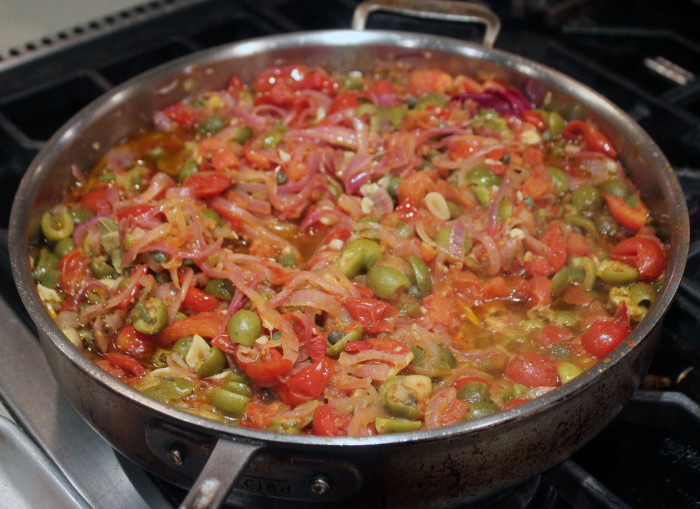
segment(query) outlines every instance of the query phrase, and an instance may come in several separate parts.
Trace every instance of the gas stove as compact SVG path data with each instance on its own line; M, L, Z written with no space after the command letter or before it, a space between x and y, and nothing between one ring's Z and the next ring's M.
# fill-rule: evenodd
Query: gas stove
M489 4L504 22L496 47L551 66L589 85L626 111L652 136L674 166L685 193L691 217L692 242L686 276L665 322L662 343L641 389L608 427L573 457L542 475L475 505L480 508L700 507L700 438L700 338L697 333L700 317L700 41L695 24L700 17L700 3L680 0L673 7L649 0L608 2L595 0L513 0ZM155 0L0 52L0 243L6 244L10 207L23 173L44 142L78 110L109 89L154 66L201 49L248 38L292 31L349 27L356 0ZM45 362L31 323L13 286L6 246L0 249L0 321L5 345L0 364L0 395L13 416L90 507L173 507L183 499L184 492L155 478L115 452L82 420L61 394ZM471 27L377 15L371 18L369 27L421 31L467 39L479 37L478 30Z

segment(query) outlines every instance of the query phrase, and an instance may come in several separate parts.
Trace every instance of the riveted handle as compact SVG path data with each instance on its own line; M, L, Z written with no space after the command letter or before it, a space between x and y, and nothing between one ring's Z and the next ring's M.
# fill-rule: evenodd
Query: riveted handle
M471 3L448 0L368 0L358 5L354 13L352 24L352 28L358 30L365 29L369 15L375 12L382 11L425 19L430 19L454 22L477 23L486 26L482 44L487 47L493 47L501 26L500 19L489 9L483 6Z

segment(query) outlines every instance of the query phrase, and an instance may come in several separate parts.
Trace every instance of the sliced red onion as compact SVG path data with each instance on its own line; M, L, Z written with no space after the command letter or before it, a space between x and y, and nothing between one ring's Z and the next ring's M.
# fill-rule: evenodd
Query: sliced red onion
M464 251L464 242L467 231L464 223L460 218L453 223L449 238L449 246L448 251L451 256L458 260L463 260L465 254Z
M162 192L176 185L172 178L164 172L158 172L152 178L147 189L136 198L142 202L148 202L154 200Z
M393 201L387 190L380 186L376 191L369 196L369 198L372 202L372 214L378 217L382 217L394 211L394 206Z
M474 101L481 107L494 110L500 114L505 115L520 115L523 111L531 109L532 105L529 99L519 90L515 88L510 87L502 89L488 89L481 93L466 93L458 94L457 97L463 100L470 99Z
M343 212L342 212L335 208L322 207L307 215L299 226L300 231L304 231L313 225L319 222L324 225L331 225L348 218ZM326 221L322 221L325 217Z

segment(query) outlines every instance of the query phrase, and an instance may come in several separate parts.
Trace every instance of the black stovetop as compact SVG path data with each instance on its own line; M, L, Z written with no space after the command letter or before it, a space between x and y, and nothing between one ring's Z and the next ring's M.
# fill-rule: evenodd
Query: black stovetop
M275 33L330 28L348 28L357 0L156 0L0 53L0 229L7 229L11 203L24 171L45 141L73 114L112 87L152 67L191 52L229 42ZM700 241L700 95L700 36L697 29L700 3L688 0L661 3L653 0L512 0L489 3L504 22L496 47L551 66L596 89L631 115L656 140L678 173L691 211L691 240ZM649 391L640 391L617 419L571 460L478 507L700 507L700 440L696 432L700 419L700 339L697 334L700 317L700 256L694 256L700 249L693 245L684 282L667 318L661 345L644 385ZM371 18L369 27L425 31L463 38L479 36L475 29L378 15ZM0 249L0 294L21 318L24 312L11 282L6 250ZM183 493L165 486L166 496L176 503Z

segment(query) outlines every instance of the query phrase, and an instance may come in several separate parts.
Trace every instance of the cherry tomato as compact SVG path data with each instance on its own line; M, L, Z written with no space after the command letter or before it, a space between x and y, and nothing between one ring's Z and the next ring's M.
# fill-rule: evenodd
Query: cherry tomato
M437 173L433 170L426 169L422 171L414 173L401 183L396 189L396 193L400 203L408 199L412 200L416 204L420 203L429 191L435 184L435 180Z
M155 206L147 203L137 203L135 204L125 205L121 205L116 208L115 213L116 217L120 220L129 217L136 217L152 213L155 209Z
M214 168L218 171L222 171L233 168L237 167L239 162L238 158L232 150L228 149L218 149L211 157L211 161Z
M258 360L241 366L252 379L258 382L266 383L274 381L280 376L288 372L293 367L293 363L288 359L283 358L280 352L275 348L270 348L265 356Z
M190 287L187 292L183 302L183 305L187 308L197 313L211 312L219 308L220 301L218 298L205 292L198 288L194 287Z
M184 180L183 186L191 189L198 198L209 198L219 195L229 187L231 183L229 177L222 173L212 172L199 172L191 175Z
M581 336L581 343L585 350L594 357L598 359L602 359L623 342L630 332L630 328L621 323L613 319L595 320Z
M103 189L95 189L87 192L81 199L81 206L91 211L95 214L102 214L110 212L112 210L112 206L110 202L107 198L107 189L101 188Z
M587 241L585 236L579 233L571 233L567 241L567 251L568 255L573 256L587 256L590 252Z
M67 294L74 295L78 292L83 285L91 276L91 272L89 266L89 259L81 247L68 252L58 263L59 277L59 285Z
M521 113L521 117L527 122L533 125L539 129L544 131L547 127L547 124L541 113L531 110L525 110Z
M535 274L529 281L529 288L531 295L532 303L534 306L547 307L551 304L552 285L550 279L543 275Z
M609 210L614 219L622 226L636 233L644 226L645 226L649 212L640 200L636 207L629 206L622 198L611 194L606 194L605 198Z
M537 254L529 261L525 263L525 269L528 274L533 275L537 274L546 276L554 274L563 267L566 261L566 244L559 226L559 222L556 222L538 239L548 247L546 254Z
M600 152L613 159L617 159L617 153L612 144L605 135L600 132L596 127L584 121L578 120L571 120L565 127L561 135L566 139L572 140L582 136L588 148L593 151Z
M197 334L205 338L212 338L218 335L222 330L224 325L222 316L214 313L203 313L182 318L171 323L164 329L155 336L160 345L168 345L173 343L182 337Z
M147 335L137 331L132 325L127 325L120 330L116 339L116 346L124 353L134 357L141 358L154 352L156 348L157 343L153 336Z
M344 303L350 314L355 320L359 320L362 324L365 332L372 334L379 333L387 333L393 331L398 311L393 307L387 303L376 299L368 298L348 298Z
M169 106L163 110L163 113L172 120L184 127L193 127L199 120L200 114L195 110L186 106L181 103L176 103L170 106Z
M513 408L514 407L527 402L531 400L524 398L514 398L505 403L505 409Z
M483 287L483 297L488 300L500 298L505 298L509 296L511 291L508 287L505 280L502 276L496 276L485 281Z
M427 70L413 69L409 75L409 83L412 88L421 91L428 91L444 93L452 86L452 77L444 71L438 70Z
M555 325L547 325L535 334L535 341L542 346L547 347L555 344L562 343L572 338L572 336L570 331L564 327Z
M664 253L660 246L652 238L636 236L622 240L610 252L611 259L623 262L636 268L642 281L652 282L662 275L666 265L666 258Z
M348 427L352 419L352 414L339 414L330 404L325 404L318 407L315 411L312 426L313 434L319 436L346 436Z
M317 362L303 368L291 377L286 383L282 384L276 388L278 394L284 402L294 407L303 402L318 398L323 391L335 370L333 363L326 356L318 362Z
M530 387L552 387L560 385L557 369L557 365L550 359L536 352L523 352L512 358L507 365L505 371L505 375L514 382Z
M143 367L139 361L127 355L116 352L111 352L106 354L105 353L105 358L113 365L125 371L135 377L141 378L147 374L147 370Z

